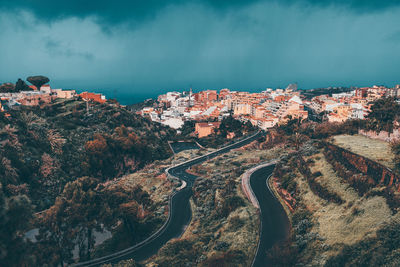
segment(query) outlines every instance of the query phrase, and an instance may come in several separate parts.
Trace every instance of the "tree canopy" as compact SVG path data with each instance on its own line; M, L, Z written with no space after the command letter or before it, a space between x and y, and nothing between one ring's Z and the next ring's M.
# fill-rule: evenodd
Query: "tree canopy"
M16 83L15 87L15 91L19 92L20 91L29 91L33 90L26 84L26 82L19 78L17 82Z
M42 86L50 81L50 79L48 77L44 76L31 76L27 78L27 82L28 81L35 86L36 86L37 90L40 90L41 86Z
M400 111L400 106L393 98L389 97L390 98L382 98L374 102L371 108L371 111L367 117L369 126L372 130L381 131L386 131L390 133L394 130L394 121L399 119Z

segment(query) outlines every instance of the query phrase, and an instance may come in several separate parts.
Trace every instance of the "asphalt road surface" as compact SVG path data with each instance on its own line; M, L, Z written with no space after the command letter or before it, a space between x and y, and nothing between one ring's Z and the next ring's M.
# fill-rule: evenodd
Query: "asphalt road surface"
M154 234L142 242L134 246L118 252L99 258L88 261L75 264L74 266L98 266L102 264L119 262L119 261L132 258L136 261L142 261L156 254L161 247L171 239L182 235L190 222L192 213L191 212L189 199L192 195L192 187L194 182L197 177L186 172L187 169L192 166L213 158L229 151L232 149L238 148L250 143L255 140L264 133L260 131L250 137L244 138L230 145L211 153L194 159L178 165L168 170L169 174L183 180L187 183L186 187L172 195L170 199L170 215L166 224Z
M268 250L274 246L277 242L285 240L289 234L289 221L281 204L275 197L269 188L267 182L273 171L275 165L271 165L260 169L253 173L250 178L250 185L259 203L260 209L261 233L259 245L255 258L253 262L253 267L258 267L273 266L271 262L268 260L267 253Z

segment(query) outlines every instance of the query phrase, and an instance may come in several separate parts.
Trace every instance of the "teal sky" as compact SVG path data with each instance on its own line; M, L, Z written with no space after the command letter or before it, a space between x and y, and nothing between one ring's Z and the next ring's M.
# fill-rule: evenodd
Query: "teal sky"
M53 87L72 88L105 92L110 97L117 96L123 103L134 102L170 90L183 90L191 86L195 89L220 88L259 90L268 87L283 87L292 82L298 82L300 88L309 88L333 86L364 86L378 84L390 86L400 82L400 4L396 1L343 1L290 0L278 1L269 0L249 1L152 0L146 1L100 1L0 0L0 82L14 82L18 79L37 74L49 76Z

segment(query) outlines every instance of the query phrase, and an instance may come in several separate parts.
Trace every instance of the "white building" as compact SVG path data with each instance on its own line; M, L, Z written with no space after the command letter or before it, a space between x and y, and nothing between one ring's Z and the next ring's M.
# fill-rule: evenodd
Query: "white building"
M181 119L179 118L169 118L165 120L160 121L162 122L160 123L163 124L175 129L178 129L182 127L184 123L185 122Z

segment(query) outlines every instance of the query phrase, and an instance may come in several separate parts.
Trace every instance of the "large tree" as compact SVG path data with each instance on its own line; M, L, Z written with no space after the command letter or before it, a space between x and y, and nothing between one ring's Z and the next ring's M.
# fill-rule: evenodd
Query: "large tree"
M26 84L26 82L21 79L18 79L17 83L16 81L15 90L16 92L25 91L29 91L33 90Z
M73 249L77 246L79 254L79 260L88 260L92 258L92 254L94 250L95 238L94 231L100 232L106 229L110 230L116 226L118 222L122 222L121 226L125 233L129 234L129 238L136 241L141 237L143 228L137 229L140 225L141 212L145 209L149 210L152 203L147 192L143 191L139 186L125 190L124 188L117 186L112 189L108 189L101 185L98 179L87 177L83 177L71 182L67 183L62 193L57 199L54 205L43 214L41 221L40 233L38 237L37 249L36 253L38 264L45 264L58 265L69 264L73 262L72 255Z
M29 222L32 217L32 207L29 198L25 195L19 195L7 198L3 191L2 185L0 182L0 258L1 266L30 266L29 258L21 257L21 255L25 255L27 250L29 249L27 243L23 238L24 233L28 230Z
M28 81L35 86L36 86L37 90L40 90L41 86L42 86L50 81L51 80L47 77L43 76L31 76L27 78L27 82Z
M374 102L371 108L371 111L367 117L370 125L369 125L372 130L381 131L386 131L390 133L393 131L394 125L394 121L399 118L400 112L400 106L393 98L389 97L390 98L382 98Z

